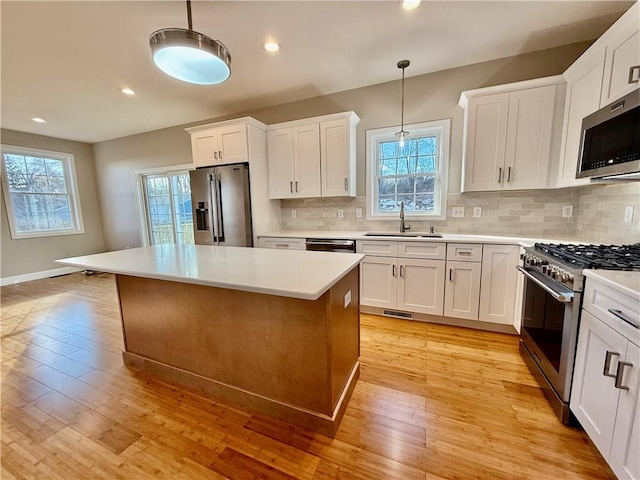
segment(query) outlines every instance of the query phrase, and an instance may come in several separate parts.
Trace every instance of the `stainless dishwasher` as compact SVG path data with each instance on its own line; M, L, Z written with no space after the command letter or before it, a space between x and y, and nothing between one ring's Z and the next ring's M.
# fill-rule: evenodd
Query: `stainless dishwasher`
M356 245L354 240L338 239L325 239L307 238L305 243L306 245L306 250L311 251L337 252L348 253L356 253Z

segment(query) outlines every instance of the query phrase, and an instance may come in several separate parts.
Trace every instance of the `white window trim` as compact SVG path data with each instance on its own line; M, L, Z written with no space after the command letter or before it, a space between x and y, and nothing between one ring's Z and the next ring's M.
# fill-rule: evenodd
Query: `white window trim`
M148 168L144 169L138 169L133 171L133 179L137 213L141 246L151 246L150 235L147 226L147 208L145 200L144 187L144 175L162 174L180 171L195 170L193 163L184 164L161 167Z
M441 194L440 198L435 200L440 207L439 212L434 214L405 211L406 217L421 220L445 220L447 209L448 177L450 145L450 119L438 120L411 124L403 126L411 134L409 138L436 132L439 136L440 175L436 182ZM366 216L367 220L398 220L398 213L394 212L386 213L376 213L376 177L377 165L373 165L377 160L377 144L381 138L388 139L399 130L401 126L398 126L366 130L366 203L367 209Z
M71 213L74 217L76 228L72 229L44 231L42 232L18 232L15 225L14 216L14 210L4 164L4 156L0 154L1 168L1 181L9 225L12 239L18 239L72 235L85 233L83 218L81 209L75 165L74 155L69 153L59 152L26 147L3 144L0 147L2 151L13 152L25 155L34 154L46 157L63 160L65 163L65 176L68 186L70 202L70 209Z

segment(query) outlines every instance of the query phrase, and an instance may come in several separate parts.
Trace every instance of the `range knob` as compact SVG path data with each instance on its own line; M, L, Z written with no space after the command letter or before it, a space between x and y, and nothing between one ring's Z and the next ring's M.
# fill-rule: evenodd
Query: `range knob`
M570 274L568 274L567 284L571 287L573 286L574 280L574 275Z

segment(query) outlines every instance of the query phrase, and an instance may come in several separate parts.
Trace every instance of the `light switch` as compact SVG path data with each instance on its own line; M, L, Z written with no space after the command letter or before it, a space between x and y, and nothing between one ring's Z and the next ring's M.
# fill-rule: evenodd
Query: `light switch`
M362 208L358 208L360 207L356 208L356 216L357 218L361 218L362 216L362 212L363 214Z
M343 218L344 216L344 210L342 209L337 209L337 217L339 218Z
M297 218L297 212L294 208L292 211L291 209L291 218Z
M464 217L464 207L453 207L452 210L452 217L455 218L460 218Z

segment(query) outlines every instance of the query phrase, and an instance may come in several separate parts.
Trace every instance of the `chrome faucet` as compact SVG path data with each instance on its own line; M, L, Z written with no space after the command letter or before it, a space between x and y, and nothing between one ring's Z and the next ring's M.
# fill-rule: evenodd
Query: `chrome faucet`
M404 201L402 201L400 207L400 232L403 233L410 229L410 225L406 224L405 225L404 205Z

